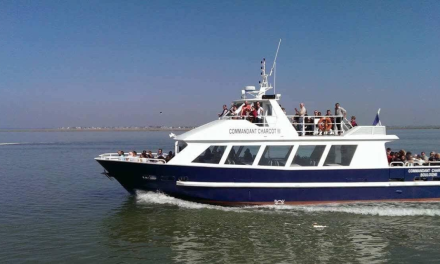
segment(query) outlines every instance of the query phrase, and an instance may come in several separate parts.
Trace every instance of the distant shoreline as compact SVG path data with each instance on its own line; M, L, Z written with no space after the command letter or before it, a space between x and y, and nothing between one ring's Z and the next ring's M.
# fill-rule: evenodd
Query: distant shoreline
M111 128L107 129L0 129L0 132L136 132L143 131L147 132L160 131L188 131L192 129L193 128L140 128L114 129Z
M107 128L95 129L91 128L75 129L74 128L70 129L64 129L58 128L56 129L0 129L0 133L3 132L142 132L142 131L146 132L169 131L188 131L194 128ZM410 130L431 129L440 129L440 126L430 127L416 127L394 126L388 126L387 129L394 130L400 129L405 130Z

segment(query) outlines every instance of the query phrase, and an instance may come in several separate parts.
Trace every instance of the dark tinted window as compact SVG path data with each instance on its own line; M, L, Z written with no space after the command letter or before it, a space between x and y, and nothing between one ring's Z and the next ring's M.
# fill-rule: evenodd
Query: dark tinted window
M294 146L266 146L266 147L262 156L258 164L258 165L267 166L285 166L287 160L293 147Z
M224 146L210 146L193 161L193 163L207 163L218 164L220 161L222 157L226 147Z
M252 165L259 150L260 146L233 146L225 162L225 164L238 165Z
M318 166L320 160L323 153L325 149L325 145L302 145L304 146L299 146L292 163L291 166Z
M357 147L357 145L333 145L330 150L325 161L324 166L349 166L351 162Z

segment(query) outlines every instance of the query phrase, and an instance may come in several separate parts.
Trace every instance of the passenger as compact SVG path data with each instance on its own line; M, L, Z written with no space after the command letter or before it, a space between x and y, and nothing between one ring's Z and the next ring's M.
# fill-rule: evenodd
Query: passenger
M312 136L314 132L314 128L315 126L314 121L314 117L311 117L307 116L306 119L305 124L306 122L306 129L305 127L306 134Z
M356 121L356 117L354 116L351 117L351 122L350 120L352 127L354 127L358 126Z
M120 150L121 151L118 151L119 156L120 156L119 160L125 160L125 156L124 151Z
M304 131L303 133L304 127L304 118L306 114L307 110L306 111L305 105L304 103L300 103L300 108L299 112L297 108L295 108L296 114L297 115L299 116L298 123L298 128L299 134L300 136L304 136Z
M147 158L147 151L145 150L143 150L140 156L142 158Z
M149 150L147 154L147 158L152 159L154 158L154 155L153 155L151 150Z
M252 123L257 123L257 118L258 114L257 111L253 105L251 108L251 111L249 113L249 121Z
M411 157L412 159L412 153L408 151L406 154L406 158L407 160Z
M247 162L252 162L253 160L252 154L251 153L249 149L250 148L246 148L245 152L244 153L243 160Z
M223 105L223 109L221 113L220 113L217 115L221 118L224 117L228 115L229 111L227 107L227 105Z
M234 104L229 111L228 116L233 116L231 117L237 116L236 110L237 112L237 108ZM231 118L234 119L236 118Z
M425 162L426 162L430 159L426 156L425 152L421 152L420 158Z
M245 101L243 106L242 107L241 116L244 117L248 116L249 111L250 113L251 107L247 101Z
M205 163L207 163L212 159L213 155L210 149L208 148L205 152L205 153L202 158Z
M407 156L406 162L407 166L413 166L414 164L414 160L412 156Z
M346 115L347 113L345 109L341 107L339 103L336 103L335 106L335 114L336 118L335 127L338 134L339 135L341 135L343 131L342 132L341 125L343 118L346 118Z
M386 151L388 162L389 163L391 163L392 159L392 154L393 154L395 153L391 152L391 148L387 148Z
M158 159L165 159L163 155L163 150L162 149L158 149L157 153L155 158Z
M399 157L404 156L406 156L406 151L402 149L401 149L398 154L399 154Z
M399 153L394 153L394 154L392 162L403 162L403 161L399 155ZM396 163L398 164L394 164L394 166L402 166L402 164L400 163Z
M257 123L262 124L263 124L264 110L265 109L261 106L260 102L257 102L257 109L256 107L257 113Z
M319 113L316 109L314 112L313 123L313 129L314 133L317 132L318 132L317 125L318 124L316 124L319 119L320 119L319 117Z
M400 159L403 163L407 162L407 159L405 155L401 155L400 158Z
M332 122L332 124L336 123L333 121L335 121L333 117L330 116L332 116L331 111L332 110L327 110L326 115L326 116L330 117L330 118Z
M129 152L129 158L126 160L133 161L137 161L137 153L134 149L133 151Z
M318 116L322 116L322 113L320 112L318 112Z
M167 163L174 157L172 151L169 151L168 155L166 156L165 160Z
M435 161L440 161L440 153L437 153L435 156Z
M430 154L430 156L428 160L429 161L437 161L435 160L436 156L435 158L436 154L433 150Z
M392 161L393 163L394 158L396 157L395 152L391 152L388 156L387 154L387 158L389 165Z
M285 108L281 108L284 114L287 115L286 109Z
M422 159L420 155L416 155L414 159L414 165L418 166L422 166L424 164L424 160Z

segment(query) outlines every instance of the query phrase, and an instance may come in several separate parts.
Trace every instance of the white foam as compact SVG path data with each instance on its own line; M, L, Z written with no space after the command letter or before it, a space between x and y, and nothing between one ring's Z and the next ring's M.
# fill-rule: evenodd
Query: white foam
M159 204L172 205L188 209L212 209L226 211L232 211L236 212L243 211L241 208L235 207L225 207L213 205L204 204L193 202L187 201L172 197L162 193L154 192L149 192L137 191L137 202L140 203Z
M0 143L0 147L2 145L19 145L23 143Z
M172 205L188 209L211 209L232 212L270 213L291 214L305 213L309 214L324 213L342 213L364 215L387 216L440 216L440 203L385 203L375 204L371 203L355 204L336 204L316 206L316 205L305 206L285 205L271 205L257 206L235 207L225 207L221 206L204 204L182 200L164 194L162 193L137 191L137 202L142 203L153 204Z
M346 204L339 204L316 206L313 205L309 206L292 206L288 205L276 206L262 206L260 207L279 211L290 212L295 212L317 213L321 212L338 213L344 213L366 215L389 216L440 216L440 203L434 203L423 204L419 203L412 204L404 203L383 203L381 204L354 204L350 205Z

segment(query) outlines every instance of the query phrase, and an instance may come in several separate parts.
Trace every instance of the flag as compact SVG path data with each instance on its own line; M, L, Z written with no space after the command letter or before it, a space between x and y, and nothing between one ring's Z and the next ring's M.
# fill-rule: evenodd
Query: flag
M381 122L379 117L380 109L379 109L373 122L373 126L382 126Z

